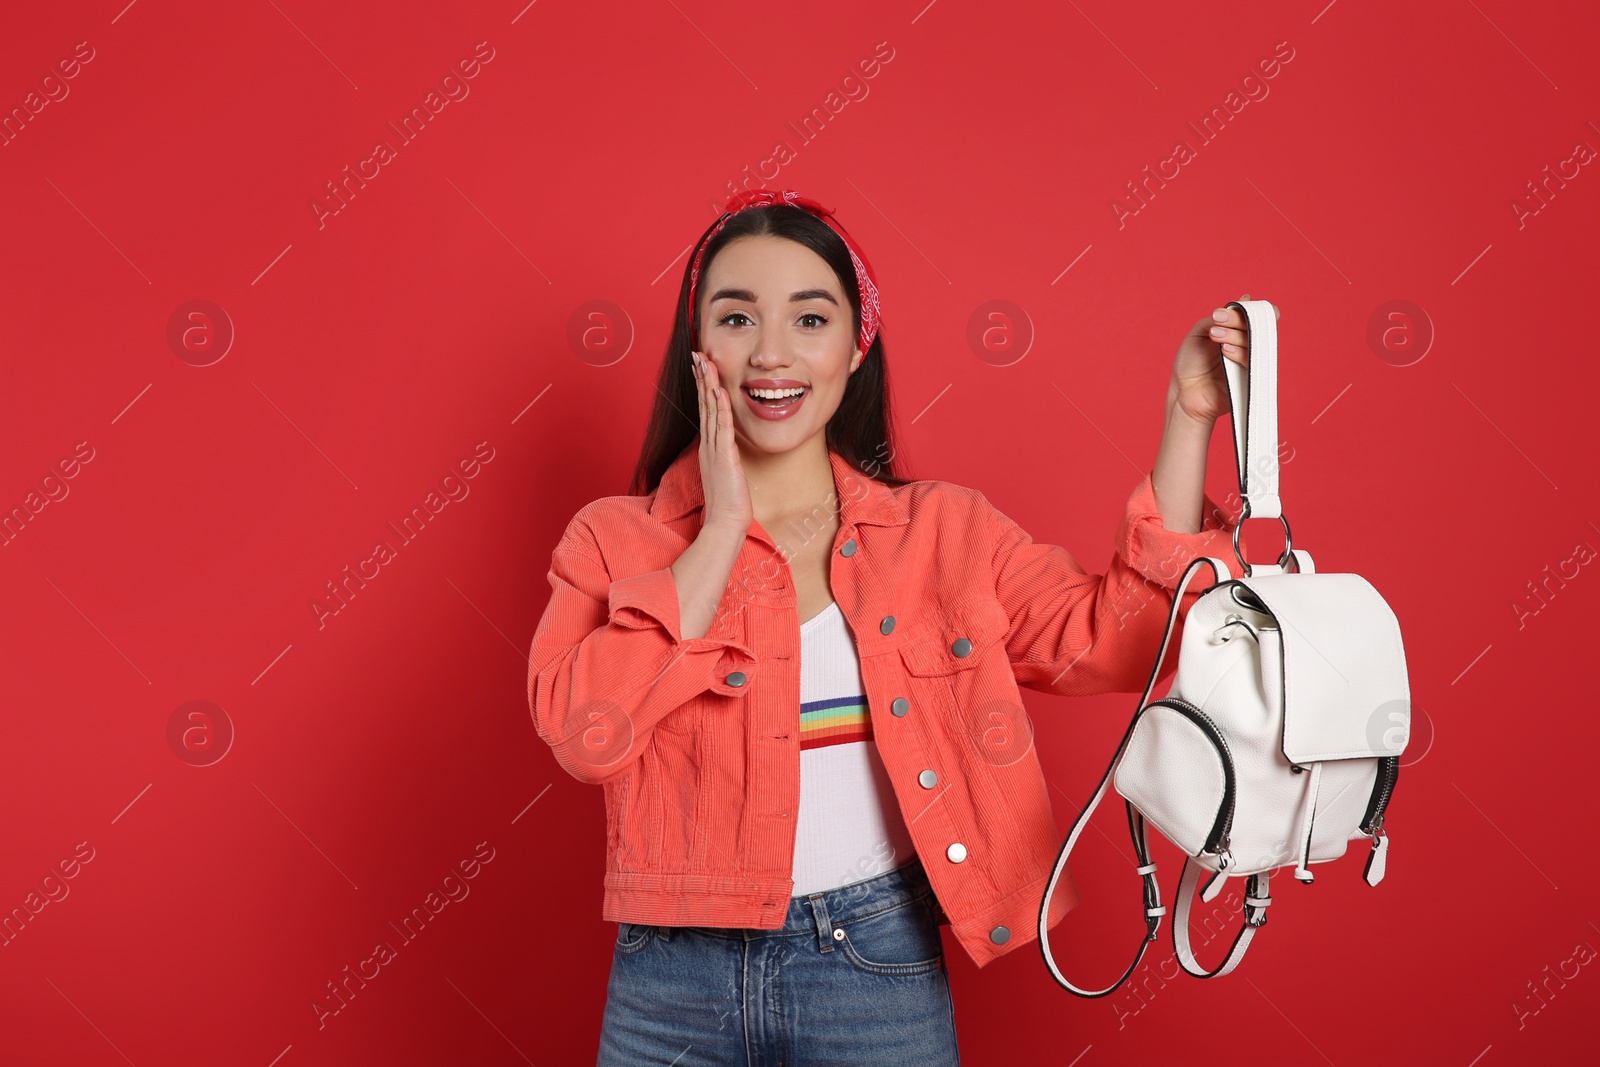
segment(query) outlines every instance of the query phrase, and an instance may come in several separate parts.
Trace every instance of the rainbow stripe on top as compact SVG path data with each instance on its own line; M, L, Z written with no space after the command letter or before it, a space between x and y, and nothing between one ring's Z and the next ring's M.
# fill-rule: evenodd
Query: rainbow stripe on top
M802 751L819 747L871 740L873 736L872 726L867 704L863 695L848 696L802 703L800 718L800 747Z

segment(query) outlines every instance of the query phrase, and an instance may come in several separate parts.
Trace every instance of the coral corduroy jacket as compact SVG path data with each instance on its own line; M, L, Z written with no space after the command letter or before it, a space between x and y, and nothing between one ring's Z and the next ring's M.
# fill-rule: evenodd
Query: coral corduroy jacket
M1148 473L1129 498L1106 575L1088 574L1063 547L1038 543L975 490L931 479L894 487L875 480L830 449L840 523L829 562L831 590L855 639L875 742L916 848L952 933L979 966L1036 939L1040 902L1062 842L1018 686L1064 695L1144 691L1179 578L1195 556L1232 557L1231 526L1208 497L1202 532L1178 535L1163 528ZM596 499L576 513L554 551L548 577L553 593L533 639L527 695L537 732L572 777L604 786L607 826L603 919L646 924L776 929L783 924L789 903L799 789L800 623L792 574L767 531L753 522L708 633L684 640L672 564L700 531L703 500L696 440L678 456L653 494ZM1079 898L1069 872L1063 872L1046 919L1052 929ZM1183 613L1202 592L1191 582ZM1162 678L1177 666L1170 654Z

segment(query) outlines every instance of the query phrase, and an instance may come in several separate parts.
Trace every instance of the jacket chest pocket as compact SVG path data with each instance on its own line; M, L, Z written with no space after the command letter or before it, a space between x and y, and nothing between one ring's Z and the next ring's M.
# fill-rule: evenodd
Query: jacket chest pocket
M908 673L919 677L948 676L971 670L984 661L992 648L1003 640L1009 628L1009 621L1002 606L993 599L974 599L941 613L932 625L901 645L899 654Z
M947 712L959 721L977 698L976 681L990 672L976 670L983 663L993 664L995 655L1003 655L1003 642L1010 623L1002 606L993 599L971 599L947 610L937 617L931 627L900 646L900 659L907 673L922 682L917 683L943 703Z
M1037 769L1022 761L1033 748L1033 727L1023 704L1004 644L1011 623L999 602L974 599L947 613L933 631L900 646L900 659L907 673L911 700L939 717L939 725L964 775L983 777L1000 789L1033 788ZM1014 766L1024 778L1007 777Z

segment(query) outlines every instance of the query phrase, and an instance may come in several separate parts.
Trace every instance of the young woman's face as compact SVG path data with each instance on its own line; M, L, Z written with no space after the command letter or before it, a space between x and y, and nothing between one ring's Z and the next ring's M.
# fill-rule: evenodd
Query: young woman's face
M850 305L832 268L814 251L792 240L764 235L737 238L722 248L702 277L699 292L700 350L712 359L730 400L736 436L746 447L765 453L787 452L822 432L841 401L848 376L861 360ZM750 390L787 393L802 390L798 397L762 403Z

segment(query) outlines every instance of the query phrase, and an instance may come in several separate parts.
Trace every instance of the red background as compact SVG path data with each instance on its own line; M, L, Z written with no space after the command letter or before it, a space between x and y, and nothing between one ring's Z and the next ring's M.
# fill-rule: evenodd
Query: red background
M1593 14L1577 4L1127 4L815 3L796 10L717 2L217 4L108 1L8 13L0 44L0 109L39 106L0 146L4 253L0 591L5 603L2 910L29 912L0 948L0 1061L85 1064L593 1063L615 925L601 921L602 795L564 775L530 724L525 661L558 531L585 501L627 491L687 250L744 172L791 146L775 180L837 208L878 269L902 456L912 474L978 487L1033 534L1103 571L1123 501L1154 458L1173 350L1194 321L1244 292L1281 306L1283 492L1295 539L1324 569L1360 572L1390 600L1406 639L1417 728L1392 808L1389 878L1369 890L1353 853L1305 888L1288 879L1242 968L1210 983L1173 973L1165 929L1136 994L1080 1002L1054 984L1031 944L979 972L947 934L959 1032L967 1063L1234 1063L1244 1047L1335 1065L1570 1062L1599 1003L1592 696L1586 677L1600 596L1592 295L1599 178L1571 158L1599 146ZM1085 984L1117 974L1140 926L1118 805L1107 806L1073 862L1087 901L1054 932L1055 958ZM1089 794L1133 707L1131 695L1072 701L1026 695L1063 830ZM312 206L482 41L494 58L335 213ZM399 950L359 995L318 1024L318 997L385 938ZM1293 51L1211 142L1191 130L1283 43ZM1184 139L1196 155L1121 222L1112 202ZM342 606L325 589L382 539L397 552ZM1207 488L1221 502L1235 485L1227 424L1216 433ZM975 350L968 327L991 299L1019 309ZM446 888L457 895L409 942L393 927ZM1411 305L1384 342L1369 342L1369 322L1395 299ZM809 141L789 127L839 89L826 125ZM403 543L389 525L432 503L424 534ZM94 54L68 81L43 81L84 40ZM1278 554L1277 523L1256 522L1252 558ZM215 306L187 335L168 335L195 299ZM844 80L877 49L893 54L870 79Z

